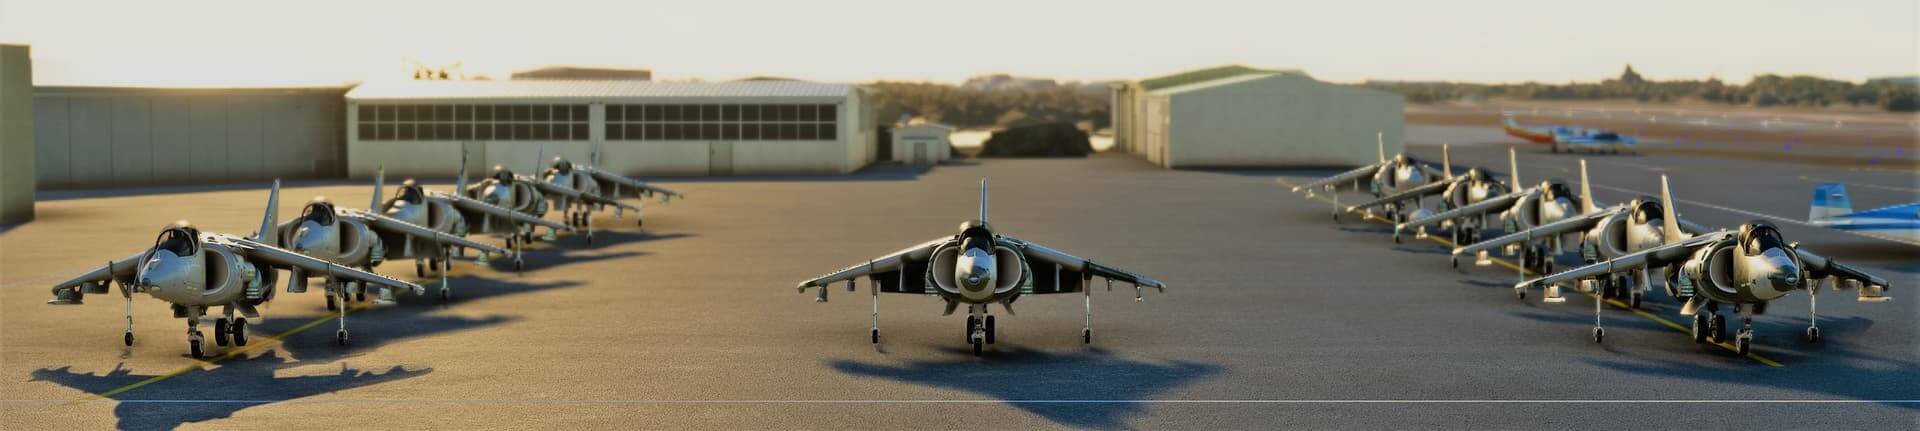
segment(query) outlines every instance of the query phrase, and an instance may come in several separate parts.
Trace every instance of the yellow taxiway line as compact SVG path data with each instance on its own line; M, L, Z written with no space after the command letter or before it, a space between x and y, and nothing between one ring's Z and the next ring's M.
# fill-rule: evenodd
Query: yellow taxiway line
M1643 310L1629 307L1626 303L1613 299L1609 299L1604 302L1618 309L1626 310L1677 331L1690 334L1691 328L1668 319ZM1501 266L1516 270L1528 276L1541 275L1505 260L1490 257L1489 260ZM1772 367L1783 367L1785 365L1757 354L1749 352L1745 357ZM1450 241L1434 236L1425 236L1427 240L1452 248L1458 247ZM1378 217L1369 212L1361 213L1364 219L1393 225L1392 221ZM1712 344L1732 352L1737 352L1737 348L1729 343L1721 342ZM1296 186L1283 178L1276 178L1275 182L1289 188ZM1327 202L1334 203L1332 199L1316 194L1309 197ZM1597 294L1581 292L1598 300Z
M205 369L221 361L267 346L277 344L285 337L296 334L341 317L340 313L316 319L282 333L271 336L261 342L229 350L225 353L203 360L197 358L193 364L125 386L96 394L68 403L68 405L77 405L106 398L194 371ZM347 309L347 313L358 311L368 306L363 304L353 306Z

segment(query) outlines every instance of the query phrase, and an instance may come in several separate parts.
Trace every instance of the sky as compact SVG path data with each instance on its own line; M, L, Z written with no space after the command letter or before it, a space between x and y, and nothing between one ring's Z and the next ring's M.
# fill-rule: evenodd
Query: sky
M658 80L723 80L766 75L835 82L894 80L956 82L980 74L1003 73L1071 80L1136 79L1225 63L1302 70L1322 80L1350 83L1369 79L1501 82L1593 81L1616 75L1629 63L1650 79L1721 79L1739 83L1758 73L1809 74L1856 81L1872 77L1920 74L1920 0L1808 1L1640 1L1539 2L1514 0L1376 1L1041 0L893 1L830 0L734 1L407 1L345 0L307 1L200 1L0 0L0 43L30 44L38 85L254 86L324 84L408 78L411 61L438 67L457 63L466 74L504 78L513 71L551 64L650 68Z

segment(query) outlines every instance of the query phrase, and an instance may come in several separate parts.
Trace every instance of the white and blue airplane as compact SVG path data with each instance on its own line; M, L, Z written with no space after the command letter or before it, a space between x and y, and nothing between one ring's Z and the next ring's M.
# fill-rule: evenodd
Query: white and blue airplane
M1510 112L1503 115L1503 131L1508 135L1538 144L1549 145L1551 152L1557 153L1564 149L1569 152L1582 151L1593 153L1608 153L1619 154L1622 150L1633 151L1638 142L1636 137L1605 130L1568 126L1556 126L1534 127L1519 125Z
M1858 212L1853 212L1844 183L1825 183L1817 186L1814 191L1808 221L1814 225L1873 236L1895 239L1907 242L1920 242L1920 202L1898 205Z

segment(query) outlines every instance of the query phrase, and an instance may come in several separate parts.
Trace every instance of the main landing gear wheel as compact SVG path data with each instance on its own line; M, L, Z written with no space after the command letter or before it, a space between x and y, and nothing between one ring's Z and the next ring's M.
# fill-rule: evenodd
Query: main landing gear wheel
M1714 312L1710 317L1710 326L1709 328L1710 340L1716 343L1724 342L1726 338L1725 317Z
M965 334L965 338L966 342L971 343L973 342L973 332L979 323L977 316L968 316L967 321L967 326Z
M1629 292L1629 299L1628 303L1630 309L1640 309L1645 296L1645 292L1635 291Z
M217 319L214 324L214 333L215 345L224 347L228 345L228 337L227 337L229 325L227 319Z
M985 344L995 344L995 335L996 331L995 326L995 320L993 316L990 315L985 317Z
M337 331L336 336L338 345L342 346L346 346L349 341L349 337L348 333L345 329L341 329Z
M366 302L366 292L364 287L356 290L354 294L354 302Z
M325 307L327 311L335 311L339 310L340 303L338 305L337 297L330 294L326 296L325 302L326 306Z
M1602 343L1604 338L1604 329L1601 327L1594 327L1592 333L1593 339L1595 343Z
M1821 337L1819 329L1816 327L1809 327L1806 331L1806 338L1809 343L1817 343L1820 341Z
M238 318L232 323L228 329L233 345L238 346L246 346L248 343L246 332L247 322L245 318Z

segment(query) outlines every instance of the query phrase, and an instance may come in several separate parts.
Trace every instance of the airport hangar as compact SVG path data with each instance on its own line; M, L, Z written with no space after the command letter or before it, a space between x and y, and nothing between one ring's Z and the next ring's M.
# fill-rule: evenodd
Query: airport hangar
M873 110L860 89L852 85L796 81L660 82L628 81L404 81L363 84L346 93L347 176L369 178L383 165L389 176L451 177L457 174L464 148L471 176L497 164L523 174L546 168L555 154L580 162L590 161L593 149L600 148L598 165L622 174L650 176L847 174L874 162L876 151Z
M1380 155L1375 142L1376 133L1383 137L1387 156L1403 151L1404 134L1403 97L1393 93L1321 82L1299 71L1266 70L1239 66L1221 66L1112 85L1110 94L1116 146L1167 168L1227 168L1357 166L1375 163Z

